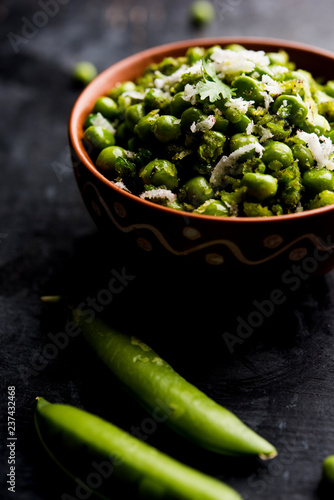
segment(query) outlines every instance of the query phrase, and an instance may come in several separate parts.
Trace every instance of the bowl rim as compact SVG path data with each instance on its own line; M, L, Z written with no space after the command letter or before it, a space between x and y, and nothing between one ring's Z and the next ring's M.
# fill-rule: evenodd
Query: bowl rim
M296 41L277 38L254 36L223 36L219 37L210 37L190 38L157 45L132 54L112 64L95 77L93 81L84 88L75 101L70 114L68 125L68 134L73 155L96 177L107 187L127 198L148 208L179 217L198 220L204 220L222 223L274 223L321 215L322 213L334 211L334 204L319 208L296 213L261 217L245 217L241 216L223 217L200 214L170 208L139 197L117 186L98 171L89 156L81 140L83 134L81 116L91 108L84 107L86 100L96 94L95 88L102 86L104 81L113 71L128 67L136 61L151 57L156 57L170 51L186 49L191 46L210 46L218 44L223 45L235 43L243 45L259 45L258 50L262 50L260 46L270 45L278 49L288 50L290 49L322 56L329 59L334 63L334 53L326 49L305 43Z

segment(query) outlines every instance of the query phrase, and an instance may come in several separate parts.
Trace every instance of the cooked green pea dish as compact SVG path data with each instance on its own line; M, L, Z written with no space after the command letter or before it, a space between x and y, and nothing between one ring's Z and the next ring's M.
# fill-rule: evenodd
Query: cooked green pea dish
M98 98L85 123L84 141L98 171L121 188L151 202L177 210L213 216L232 217L261 217L295 213L334 204L334 81L322 81L304 69L298 69L285 51L269 52L248 50L236 44L230 46L190 47L183 57L167 57L159 63L150 65L136 81L127 81L119 84L105 95Z

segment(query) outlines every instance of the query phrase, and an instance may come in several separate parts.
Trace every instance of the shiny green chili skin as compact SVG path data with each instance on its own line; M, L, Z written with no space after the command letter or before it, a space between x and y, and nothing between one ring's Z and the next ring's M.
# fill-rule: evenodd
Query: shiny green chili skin
M97 316L93 321L87 322L83 313L78 309L74 309L73 314L74 319L88 343L116 377L150 413L154 413L159 405L159 400L168 410L167 425L186 438L205 448L218 453L235 456L256 455L262 458L273 458L276 454L276 450L272 445L248 427L232 413L218 404L183 378L165 361L147 345L135 337L127 335L117 330Z
M115 481L125 487L120 491L134 499L138 494L143 498L157 498L163 500L241 500L241 496L232 488L220 481L179 462L119 428L97 416L75 407L61 404L51 404L43 398L38 398L35 413L35 426L40 439L46 450L61 468L81 485L85 484L85 494L90 491L105 499L115 498Z

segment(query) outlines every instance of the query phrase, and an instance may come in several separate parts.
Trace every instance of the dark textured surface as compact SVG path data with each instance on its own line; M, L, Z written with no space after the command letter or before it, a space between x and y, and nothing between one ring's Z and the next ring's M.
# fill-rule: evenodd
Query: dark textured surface
M197 36L238 35L269 36L295 40L334 50L333 18L334 6L331 1L305 1L216 0L216 21L205 29L197 30L190 25L187 14L190 1L162 0L133 1L69 0L55 6L52 15L38 17L42 4L34 1L2 0L0 7L1 31L0 92L1 113L0 252L1 301L0 306L1 396L1 497L23 500L60 499L65 492L75 498L75 488L49 461L40 446L33 427L34 398L40 394L51 401L73 404L105 417L127 430L142 426L148 416L113 382L78 337L57 348L52 338L64 330L66 316L62 306L42 303L42 295L61 294L84 301L94 297L108 283L112 269L132 277L122 292L114 296L112 313L116 321L148 341L186 377L276 445L280 455L270 463L221 457L199 450L160 425L146 440L175 457L231 484L247 499L310 500L326 498L318 489L323 457L334 452L333 422L334 418L333 273L316 279L304 278L288 283L268 277L260 284L257 276L246 282L240 275L234 281L179 269L177 278L162 262L153 266L147 258L137 259L117 247L108 248L97 233L81 201L70 166L67 133L68 116L79 90L72 86L70 76L72 65L82 59L93 61L100 71L121 58L153 45ZM235 333L242 318L247 322L256 308L254 301L263 302L275 288L286 298L231 354L225 341L225 332ZM7 386L16 386L16 493L7 491ZM27 20L43 24L32 32L26 28Z

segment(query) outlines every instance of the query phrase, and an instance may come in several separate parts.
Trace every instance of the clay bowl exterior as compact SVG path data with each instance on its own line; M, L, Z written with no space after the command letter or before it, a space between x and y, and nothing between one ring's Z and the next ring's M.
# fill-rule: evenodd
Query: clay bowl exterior
M104 94L118 82L135 79L147 65L162 60L165 56L182 56L188 47L198 45L209 47L216 44L240 43L249 49L269 51L286 50L297 66L327 79L334 79L334 54L324 50L297 43L271 39L230 37L188 40L159 46L133 55L113 65L100 74L79 96L72 110L69 126L69 133L75 176L85 204L97 226L115 245L125 243L128 252L143 252L149 254L152 260L172 258L182 264L201 266L235 273L255 271L256 274L266 272L281 273L282 280L292 284L312 274L324 274L334 267L334 206L293 214L263 218L247 217L228 218L200 215L177 211L144 200L117 187L97 171L82 143L83 125L97 98Z

